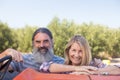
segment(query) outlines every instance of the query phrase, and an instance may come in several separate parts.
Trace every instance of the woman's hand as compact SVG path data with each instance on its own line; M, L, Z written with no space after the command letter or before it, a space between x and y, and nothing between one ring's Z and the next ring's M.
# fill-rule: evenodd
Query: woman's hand
M98 71L95 71L95 74L104 75L120 75L120 68L112 65L108 65L110 66L106 66L105 68L99 68Z
M70 74L94 74L94 71L95 73L98 69L98 68L91 66L75 66L75 71Z

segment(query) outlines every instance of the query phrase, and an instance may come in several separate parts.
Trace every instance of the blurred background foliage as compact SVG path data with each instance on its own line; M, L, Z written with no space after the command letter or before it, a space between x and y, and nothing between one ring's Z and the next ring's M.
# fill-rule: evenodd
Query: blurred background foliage
M65 19L61 21L58 17L54 17L50 23L46 27L51 30L54 38L54 50L56 55L64 57L63 53L64 53L65 46L71 37L76 34L80 34L85 37L88 41L91 47L92 54L93 58L96 57L98 57L102 59L107 59L116 57L120 57L120 35L119 37L120 32L120 28L110 28L107 26L102 25L98 24L95 24L91 22L89 24L85 23L79 24L74 23L74 21L71 21L71 22ZM1 52L8 48L12 48L20 51L21 52L25 53L33 51L32 50L32 35L35 30L41 26L34 26L26 25L25 27L21 28L11 28L5 23L0 22L0 52Z

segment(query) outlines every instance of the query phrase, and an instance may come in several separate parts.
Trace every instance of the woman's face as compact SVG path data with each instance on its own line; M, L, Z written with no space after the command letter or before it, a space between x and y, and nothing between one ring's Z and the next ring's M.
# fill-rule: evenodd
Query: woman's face
M75 44L74 42L69 50L69 58L72 63L72 65L75 65L76 66L80 64L82 60L82 58L83 52L79 44L75 42Z

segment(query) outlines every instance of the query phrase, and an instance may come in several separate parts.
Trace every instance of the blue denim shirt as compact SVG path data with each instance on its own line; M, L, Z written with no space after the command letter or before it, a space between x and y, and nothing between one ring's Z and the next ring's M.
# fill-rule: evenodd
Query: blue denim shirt
M33 54L23 54L23 62L19 62L13 61L12 60L11 65L13 69L14 70L20 72L29 67L30 68L32 68L38 71L40 71L44 69L49 68L49 67L51 64L52 63L64 64L64 59L61 57L59 57L55 55L53 56L55 57L51 58L53 59L48 62L43 62L43 64L41 64L35 63L33 56ZM46 66L42 66L46 64L47 64ZM48 69L47 70L48 72ZM45 72L46 72L46 71L45 70Z

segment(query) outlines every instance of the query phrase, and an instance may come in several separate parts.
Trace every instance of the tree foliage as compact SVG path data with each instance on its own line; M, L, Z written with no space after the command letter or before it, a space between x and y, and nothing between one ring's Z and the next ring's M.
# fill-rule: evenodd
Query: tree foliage
M17 46L18 44L17 50L21 51L22 52L31 52L32 48L32 36L33 32L38 28L36 27L26 26L23 28L17 29L13 32L17 34L13 34L15 35L15 39L17 40Z
M65 20L60 21L59 18L55 17L50 23L48 26L48 27L52 32L54 37L55 47L54 45L55 53L56 54L62 56L63 56L64 51L65 47L65 46L71 37L76 34L80 34L85 37L88 41L91 47L91 49L93 57L98 57L102 58L111 57L120 57L120 46L118 42L120 42L120 36L119 38L120 28L119 30L115 29L107 28L109 27L98 24L93 24L92 22L88 24L84 23L80 25L73 23L75 22L70 22L64 19ZM102 54L103 53L105 54Z
M13 48L17 46L15 44L13 44L17 41L13 39L14 37L11 30L6 23L4 23L0 22L0 52L8 48Z
M54 17L52 21L48 24L47 28L49 28L52 32L54 40L54 50L55 54L63 57L64 50L66 46L66 45L71 37L76 34L80 34L85 37L88 41L91 47L91 49L93 57L107 58L106 57L107 54L107 57L120 57L120 35L119 37L120 32L120 28L116 29L109 28L109 27L98 24L94 24L91 22L88 24L84 23L80 24L77 24L72 21L69 21L65 19L61 20L57 17ZM24 28L20 28L16 29L9 28L7 24L0 22L0 51L2 51L6 49L7 48L13 48L18 50L22 52L30 52L32 49L32 44L31 40L33 32L39 27L33 26L25 26Z

